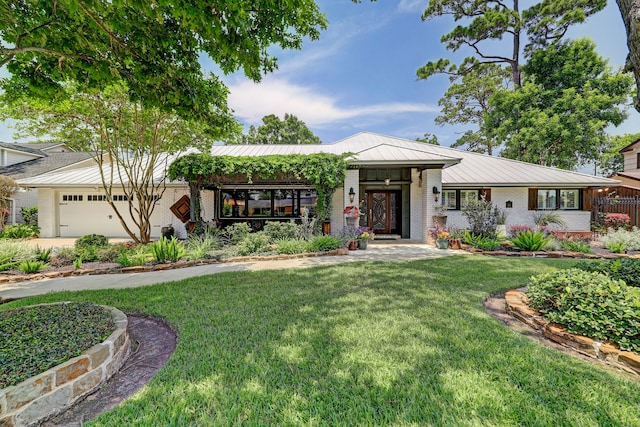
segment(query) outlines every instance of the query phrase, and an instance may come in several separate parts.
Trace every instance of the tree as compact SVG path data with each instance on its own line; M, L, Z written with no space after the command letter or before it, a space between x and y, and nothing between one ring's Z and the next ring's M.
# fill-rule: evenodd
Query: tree
M523 47L526 53L531 53L540 48L560 39L571 25L582 22L590 15L603 9L607 0L543 0L522 11L519 8L519 0L511 0L511 7L505 1L497 0L429 0L429 5L422 15L423 20L450 15L456 22L463 21L466 25L457 25L453 31L442 36L441 40L448 50L455 52L464 47L470 49L472 55L465 58L460 65L451 64L449 60L444 58L426 64L417 71L418 78L425 79L439 72L460 77L481 64L507 64L511 70L511 78L516 87L521 85L520 55ZM495 43L507 37L511 39L507 48L499 48ZM522 38L526 33L528 42L524 47Z
M17 183L11 178L7 176L0 175L0 229L4 228L5 221L7 216L11 198L18 188Z
M438 141L438 139L436 135L428 133L426 133L421 137L416 138L416 141L435 145L440 145Z
M484 126L484 117L489 111L489 98L498 91L510 88L509 70L496 64L481 64L461 76L454 76L450 78L452 84L444 95L439 101L439 106L443 108L440 116L436 117L435 122L440 125L449 124L472 124L478 127L477 131L467 130L456 142L451 145L452 148L465 147L470 151L484 153L492 155L494 150L501 144L487 133Z
M98 165L106 202L110 205L128 235L136 242L146 243L150 241L151 227L150 218L159 200L164 195L166 170L173 159L190 147L206 150L212 145L207 136L212 132L195 120L188 121L156 108L147 107L140 103L130 101L127 88L123 85L116 85L87 93L75 91L71 88L65 89L72 95L63 102L50 103L40 99L27 99L18 106L3 107L2 114L20 120L16 125L22 135L50 136L66 142L75 149L93 152L94 158ZM123 193L127 203L126 211L116 203L115 194ZM133 227L127 219L131 219Z
M309 144L320 144L321 140L309 130L305 123L297 118L296 116L285 113L284 120L280 120L277 116L272 114L264 116L262 120L263 124L257 127L250 126L248 134L242 136L242 144L288 144L292 145Z
M624 171L624 158L620 151L620 150L636 141L640 140L640 133L636 133L634 134L630 134L610 136L608 142L596 163L595 164L595 174L599 173L605 176L610 176L616 173Z
M597 160L599 154L607 143L605 128L611 124L618 126L627 116L624 106L630 95L632 80L629 75L612 72L604 59L596 53L594 42L586 39L555 43L532 54L530 59L524 67L524 85L518 90L497 92L490 101L491 110L486 117L486 126L494 136L505 143L501 156L538 164L569 169Z
M172 1L154 0L143 2L136 0L93 1L81 0L35 1L31 0L0 0L0 67L5 65L12 77L0 81L0 88L15 98L27 95L50 99L65 96L66 82L73 81L83 90L101 88L121 80L126 81L131 101L176 112L187 119L198 117L213 124L228 113L226 102L227 88L214 76L204 77L199 60L206 54L226 74L242 69L247 76L256 81L277 67L277 60L269 52L269 45L276 44L285 49L299 49L305 38L317 39L321 30L326 27L326 19L313 0L296 0L276 3L247 0L177 3Z
M635 108L640 111L640 0L616 0L622 15L628 37L627 41L629 52L627 59L626 69L634 73L636 84L636 95L634 99Z

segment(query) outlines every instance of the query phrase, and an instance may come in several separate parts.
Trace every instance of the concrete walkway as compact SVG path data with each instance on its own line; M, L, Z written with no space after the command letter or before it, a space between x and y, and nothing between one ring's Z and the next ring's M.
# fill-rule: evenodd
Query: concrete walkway
M369 261L404 261L434 258L467 253L459 250L442 250L429 245L417 243L399 243L395 241L370 242L367 250L350 251L348 256L327 256L286 260L264 261L257 261L213 264L170 270L134 273L76 276L15 283L0 284L0 299L13 299L20 298L65 290L85 290L130 288L180 280L193 277L232 271L249 271L274 270L292 268L305 268L324 265L332 265L346 262ZM62 241L54 242L46 241L53 246L61 246ZM33 239L30 244L36 245L40 239ZM40 242L40 247L45 247L45 243Z

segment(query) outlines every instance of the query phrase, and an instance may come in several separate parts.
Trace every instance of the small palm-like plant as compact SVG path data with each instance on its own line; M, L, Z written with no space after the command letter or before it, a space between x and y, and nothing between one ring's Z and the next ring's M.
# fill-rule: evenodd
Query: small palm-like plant
M25 273L36 273L42 269L48 267L49 265L39 260L28 260L19 264L17 268L21 271Z
M159 240L149 245L152 254L156 261L161 262L171 261L175 262L185 256L186 251L183 245L173 236L170 240L165 237L161 237Z
M551 237L546 237L542 231L536 231L526 230L521 232L516 233L510 240L514 245L522 250L527 251L538 251L543 249L551 239Z

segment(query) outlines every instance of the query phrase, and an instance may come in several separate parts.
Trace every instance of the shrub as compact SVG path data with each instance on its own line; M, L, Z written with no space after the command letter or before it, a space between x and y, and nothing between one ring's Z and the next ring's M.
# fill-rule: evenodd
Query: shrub
M32 237L36 237L40 234L40 229L37 225L19 224L15 224L6 226L2 232L2 237L9 239L19 239Z
M105 247L109 245L107 237L103 235L93 234L89 234L91 235L86 235L76 240L75 245L76 248L82 248L91 246L94 247Z
M337 249L342 246L342 241L339 237L330 235L321 235L317 236L314 236L311 240L307 242L307 251L312 252L322 252Z
M74 248L73 255L73 260L79 260L88 262L92 262L98 260L98 247L94 246L78 246Z
M23 241L0 240L0 271L4 271L13 268L23 262L32 259L34 255L34 251Z
M490 236L483 236L466 230L463 235L463 241L468 244L478 249L485 251L491 251L500 246L500 242L492 237Z
M96 257L97 261L104 262L114 262L119 256L123 250L122 246L110 245L109 246L97 249L96 253Z
M276 242L278 254L298 254L306 252L307 248L307 241L300 239L282 239Z
M621 213L610 213L605 216L604 221L604 225L607 229L612 227L615 231L620 228L627 228L630 224L630 219L629 215Z
M250 234L251 230L250 226L246 223L242 222L238 222L224 228L220 235L225 245L226 244L237 244L242 241Z
M74 258L74 248L63 247L55 249L55 256L52 260L52 264L59 266L71 264Z
M150 251L154 258L158 262L163 262L170 261L175 262L184 257L186 251L183 245L173 235L170 240L163 236L159 240L148 245Z
M516 233L516 235L510 239L513 244L522 250L527 251L538 251L543 249L551 239L551 237L546 237L542 231L537 231L535 232L528 230L522 232Z
M268 237L273 242L284 239L294 239L298 236L299 232L299 227L293 220L285 222L275 221L267 221L265 225L263 230Z
M547 320L563 325L570 332L617 344L623 350L640 351L640 293L640 289L627 286L622 280L616 280L601 273L584 271L579 269L570 269L539 275L531 278L527 295L530 305L540 311Z
M470 231L477 236L495 238L497 226L504 217L504 213L496 206L493 206L491 202L482 198L481 200L471 201L465 204L462 209L462 213L467 219L470 226Z
M593 253L591 246L587 243L583 241L571 239L565 239L560 241L561 248L567 251L577 252L584 253Z
M263 232L255 232L247 235L237 246L237 251L240 256L246 256L248 255L266 252L269 250L269 239L267 235Z
M217 237L210 233L206 233L200 236L196 235L191 235L185 243L186 255L187 259L206 259L211 258L210 252L219 246L219 241Z
M316 227L321 227L321 223L317 223L317 219L309 214L308 210L304 209L300 217L300 223L297 228L297 233L295 237L301 239L310 240L317 231Z
M20 210L21 215L23 219L27 225L37 225L38 221L38 207L36 206L33 206L29 207L22 207Z
M635 251L640 250L640 229L634 226L631 230L626 230L622 228L615 230L611 228L607 230L607 234L598 239L603 245L604 247L608 248L611 243L617 244L622 243L626 246L626 250Z
M585 271L605 273L614 279L623 280L628 286L640 287L640 260L629 258L621 258L623 259L609 260L580 261L576 263L575 267Z
M27 260L19 264L17 268L21 271L25 273L36 273L42 269L48 267L49 265L38 260Z
M36 246L35 255L36 260L43 261L41 262L47 263L50 261L52 252L52 247L43 249L38 246Z
M556 211L534 211L532 214L533 219L536 226L542 229L545 229L551 225L555 225L566 228L567 224L560 213Z
M528 231L532 231L531 227L527 225L511 225L509 228L509 235L513 237L514 236L518 233L521 232Z
M623 242L609 242L605 248L611 252L614 253L621 253L627 250L626 245L624 242Z

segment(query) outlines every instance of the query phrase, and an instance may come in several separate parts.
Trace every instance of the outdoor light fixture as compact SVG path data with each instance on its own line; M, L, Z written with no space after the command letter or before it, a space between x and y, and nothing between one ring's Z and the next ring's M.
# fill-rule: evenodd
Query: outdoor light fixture
M432 192L434 196L434 200L437 204L439 197L440 191L435 185L432 190Z
M389 178L391 177L387 176L384 181L386 186L389 186L390 184L391 179Z
M506 201L506 208L513 208L513 202L511 201Z
M355 192L353 188L354 187L351 187L349 193L348 192L350 202L353 203L355 198Z

